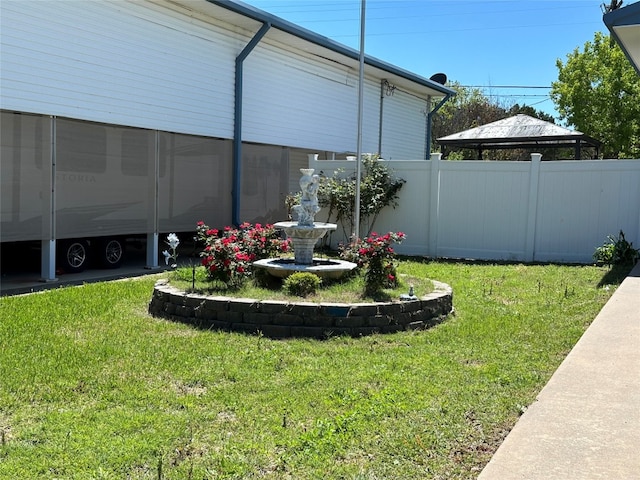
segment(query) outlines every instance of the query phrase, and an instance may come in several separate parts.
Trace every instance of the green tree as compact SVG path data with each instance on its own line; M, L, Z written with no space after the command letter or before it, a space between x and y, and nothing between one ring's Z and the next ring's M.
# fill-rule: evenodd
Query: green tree
M555 124L555 120L553 116L527 105L520 105L517 103L508 110L508 116L513 116L519 114L523 114L551 123Z
M592 42L586 42L582 52L577 48L568 55L565 64L559 58L556 63L559 73L558 80L552 83L551 96L562 119L578 130L603 142L602 151L603 158L638 158L640 154L640 78L618 45L606 35L597 31Z
M434 116L432 129L434 141L442 137L505 118L505 108L493 103L480 89L462 86L457 82L451 82L448 86L456 91L456 95L446 103L442 107ZM447 158L459 160L477 158L475 151L467 149L455 150L448 153Z
M434 141L435 139L499 120L506 117L506 109L492 101L478 88L465 87L456 82L447 85L456 91L456 95L443 105L434 116L432 129ZM475 158L475 153L471 150L464 150L455 158L468 159Z

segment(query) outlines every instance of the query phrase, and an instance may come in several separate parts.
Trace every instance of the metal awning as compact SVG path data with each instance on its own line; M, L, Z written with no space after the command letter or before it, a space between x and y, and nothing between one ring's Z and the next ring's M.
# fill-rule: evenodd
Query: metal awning
M475 149L479 151L486 150L525 148L574 148L576 152L576 158L580 159L580 149L585 146L599 149L601 142L580 132L572 130L523 114L519 114L508 118L440 138L436 141L442 146L449 146L461 148Z
M603 17L603 21L636 70L640 75L640 1L607 13Z

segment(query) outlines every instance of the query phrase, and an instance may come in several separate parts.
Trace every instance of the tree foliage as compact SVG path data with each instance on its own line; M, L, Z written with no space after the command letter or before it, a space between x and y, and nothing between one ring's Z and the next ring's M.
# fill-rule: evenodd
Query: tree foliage
M478 88L463 87L457 82L453 82L448 86L456 91L456 95L443 105L433 118L433 135L435 139L482 125L496 121L506 117L506 108L492 101Z
M606 35L597 31L592 42L586 42L582 51L577 48L568 55L565 64L559 59L556 63L559 73L558 80L552 83L551 95L561 118L578 130L603 142L602 151L604 158L640 158L640 78L618 45Z
M555 123L555 119L553 116L541 111L537 110L530 106L526 105L520 105L516 103L515 105L511 107L508 111L508 116L513 116L519 114L524 114L551 123Z

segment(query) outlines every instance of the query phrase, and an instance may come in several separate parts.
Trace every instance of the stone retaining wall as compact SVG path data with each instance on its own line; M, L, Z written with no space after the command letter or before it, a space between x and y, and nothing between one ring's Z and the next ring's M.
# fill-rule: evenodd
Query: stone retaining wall
M271 338L302 337L325 338L335 335L361 336L376 333L389 333L411 329L425 329L439 323L453 311L452 298L452 289L444 283L434 282L435 288L433 292L416 300L354 304L334 303L289 302L188 294L171 286L164 281L160 281L155 286L149 309L150 314L203 328L261 334Z

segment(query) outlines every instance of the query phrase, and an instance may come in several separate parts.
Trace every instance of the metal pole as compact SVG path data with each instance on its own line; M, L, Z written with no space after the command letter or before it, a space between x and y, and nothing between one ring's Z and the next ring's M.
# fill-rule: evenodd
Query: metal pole
M365 6L366 0L361 0L360 35L359 77L358 88L358 107L357 130L357 145L356 160L357 164L356 173L356 191L354 211L355 217L354 224L353 241L360 237L360 191L362 155L362 132L364 84L364 53L365 31Z

